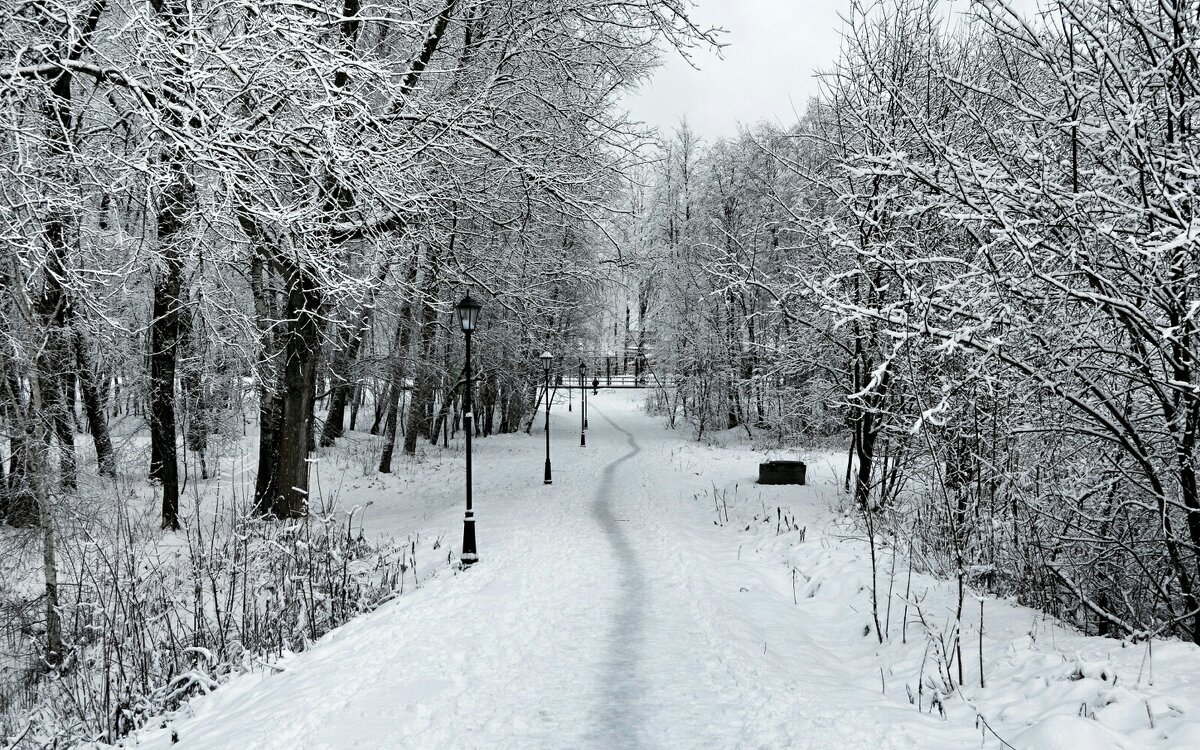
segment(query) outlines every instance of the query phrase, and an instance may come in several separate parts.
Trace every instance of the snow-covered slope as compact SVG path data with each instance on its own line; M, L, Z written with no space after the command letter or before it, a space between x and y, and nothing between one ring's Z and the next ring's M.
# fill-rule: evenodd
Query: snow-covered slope
M342 502L373 501L368 523L399 536L419 529L427 540L444 535L437 558L419 562L422 585L264 673L244 675L127 741L128 747L192 749L445 748L1200 748L1200 649L1180 642L1123 647L1120 642L1079 636L1025 608L986 599L982 659L987 688L979 688L978 599L966 624L964 684L949 692L938 678L937 645L953 614L950 585L914 575L908 602L893 597L891 638L881 647L871 627L867 546L833 510L839 501L831 461L815 458L807 487L753 486L760 454L744 448L701 446L642 413L627 395L604 393L592 400L587 448L579 448L578 413L560 409L553 421L554 485L542 485L543 434L478 440L475 467L480 564L463 573L446 564L461 535L461 476L447 460L412 465L412 492L375 492L367 477L345 481Z

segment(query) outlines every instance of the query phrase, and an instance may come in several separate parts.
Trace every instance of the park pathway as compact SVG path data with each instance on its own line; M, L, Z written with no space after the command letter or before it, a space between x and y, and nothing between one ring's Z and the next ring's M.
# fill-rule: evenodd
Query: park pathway
M644 680L642 660L646 598L646 576L636 549L627 532L628 519L621 519L614 513L612 499L616 494L617 475L620 468L640 453L640 448L632 435L618 427L600 412L601 419L609 426L627 437L629 451L604 467L592 501L592 514L605 535L618 564L618 606L613 615L606 647L610 650L606 672L601 679L605 686L605 698L595 706L597 718L594 726L601 728L595 739L606 739L608 745L616 747L637 747L643 729Z
M476 474L480 563L464 573L445 566L421 588L353 621L287 662L280 674L244 676L195 703L166 730L143 738L141 747L216 750L317 750L351 748L859 748L929 746L857 700L858 691L835 689L845 668L833 642L804 630L786 571L743 559L734 530L713 525L711 508L698 507L692 487L709 480L675 460L677 447L686 439L640 411L629 396L603 394L592 402L587 448L578 447L578 411L554 408L554 485L541 485L542 436L522 436L507 453L481 442ZM166 732L174 730L180 742L170 746ZM456 549L457 527L447 535Z

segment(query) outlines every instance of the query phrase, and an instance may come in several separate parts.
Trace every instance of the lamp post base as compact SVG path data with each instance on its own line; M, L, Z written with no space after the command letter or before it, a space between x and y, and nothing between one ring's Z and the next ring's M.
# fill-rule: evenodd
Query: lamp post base
M467 511L464 520L464 528L461 561L463 569L479 561L476 549L475 528L475 520L473 515L473 511Z
M582 432L581 433L580 446L582 447L586 447L586 433Z
M552 475L551 464L548 458L545 464L544 483L548 485L552 483Z

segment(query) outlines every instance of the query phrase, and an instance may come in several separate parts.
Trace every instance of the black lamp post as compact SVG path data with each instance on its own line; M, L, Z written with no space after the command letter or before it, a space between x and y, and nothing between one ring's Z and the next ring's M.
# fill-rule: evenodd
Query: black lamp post
M546 417L545 429L546 437L546 454L544 478L544 484L552 484L552 472L550 454L550 438L549 425L551 392L550 391L550 367L554 356L548 351L544 351L540 358L544 369L545 381Z
M471 366L471 336L476 327L481 306L468 294L455 306L465 338L465 362L464 373L465 379L463 400L465 445L466 449L466 507L465 511L461 563L464 568L478 561L472 500L472 435L474 427L474 420L471 402L472 373Z
M585 376L586 368L583 362L580 362L578 370L581 393L581 447L586 447L586 393Z
M585 431L589 429L587 393L587 384L586 382L587 368L581 365L581 391L583 394L583 422Z

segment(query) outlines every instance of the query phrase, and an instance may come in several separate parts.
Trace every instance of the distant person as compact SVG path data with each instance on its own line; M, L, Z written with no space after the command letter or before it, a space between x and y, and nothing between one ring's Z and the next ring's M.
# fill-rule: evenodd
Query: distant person
M598 387L600 382L598 377L594 377L592 382L593 390L593 395L598 395Z

